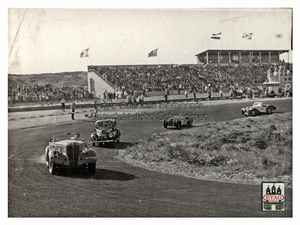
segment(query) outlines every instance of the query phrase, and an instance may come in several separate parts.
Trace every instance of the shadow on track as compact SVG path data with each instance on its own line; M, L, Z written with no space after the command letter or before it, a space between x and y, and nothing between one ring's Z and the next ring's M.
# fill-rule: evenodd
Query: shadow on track
M165 131L170 130L182 130L191 129L195 127L197 127L197 125L194 125L190 126L184 126L180 128L182 129L177 129L176 127L172 127L164 128L167 130Z
M135 175L122 172L118 171L109 170L103 169L96 169L95 174L93 175L89 174L87 171L79 170L61 170L57 173L57 177L58 176L73 178L88 179L103 180L107 180L124 181L128 181L137 178Z
M115 146L112 146L112 145L108 143L104 143L99 146L93 146L91 145L90 147L95 149L97 148L102 149L106 148L104 149L120 150L127 149L125 148L130 147L134 145L136 143L126 142L118 142L120 143L116 143Z

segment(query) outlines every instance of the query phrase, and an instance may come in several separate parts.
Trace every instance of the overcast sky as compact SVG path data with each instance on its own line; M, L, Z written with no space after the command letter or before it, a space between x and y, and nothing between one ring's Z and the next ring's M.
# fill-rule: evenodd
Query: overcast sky
M260 9L246 8L242 9L226 8L176 8L170 9L162 8L152 9L148 8L140 9L133 9L125 8L121 9L103 8L75 9L57 8L53 9L47 8L24 8L8 8L8 73L17 74L50 73L70 71L87 71L87 65L125 65L148 64L192 64L197 62L195 55L208 49L247 49L251 50L260 49L282 49L289 50L291 46L291 20L292 10L287 8L283 9L274 9L268 8ZM86 58L80 58L80 54L85 48L89 48L90 57ZM148 53L158 47L158 57L148 57ZM253 33L252 41L242 38L243 33ZM211 34L222 32L220 40L211 39ZM282 39L276 39L275 34L283 34Z

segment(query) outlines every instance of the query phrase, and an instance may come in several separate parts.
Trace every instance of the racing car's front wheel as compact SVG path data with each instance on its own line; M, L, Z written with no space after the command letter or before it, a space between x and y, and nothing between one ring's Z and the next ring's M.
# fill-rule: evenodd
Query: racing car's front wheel
M95 174L96 168L96 163L90 163L92 164L88 164L88 170L90 174Z
M56 171L56 166L53 162L49 162L49 173L52 175L54 175Z
M180 122L179 121L176 125L176 127L179 131L182 127Z
M253 109L251 112L251 116L255 117L256 115L256 113Z

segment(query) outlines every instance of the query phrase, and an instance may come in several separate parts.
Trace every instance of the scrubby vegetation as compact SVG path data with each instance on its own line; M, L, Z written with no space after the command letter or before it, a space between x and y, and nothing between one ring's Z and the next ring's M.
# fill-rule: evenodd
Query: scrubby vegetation
M254 183L260 183L260 181L275 180L286 181L286 184L291 185L292 181L292 113L287 113L283 114L276 114L252 118L245 118L229 121L204 124L198 127L178 131L172 130L165 133L155 134L148 138L141 140L137 143L119 154L119 158L127 162L153 170L174 174L180 174L200 178L224 180L239 181Z

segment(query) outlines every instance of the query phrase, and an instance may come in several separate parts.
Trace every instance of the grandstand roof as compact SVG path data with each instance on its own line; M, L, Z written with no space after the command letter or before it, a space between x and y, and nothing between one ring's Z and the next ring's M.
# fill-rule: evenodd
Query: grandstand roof
M207 52L212 53L223 52L227 53L229 52L233 53L244 52L269 52L274 53L274 52L278 53L279 52L281 54L287 52L289 52L289 50L271 50L255 49L255 50L253 49L249 50L248 48L248 50L232 49L208 49L208 50L201 52L195 55L196 56L203 54Z

